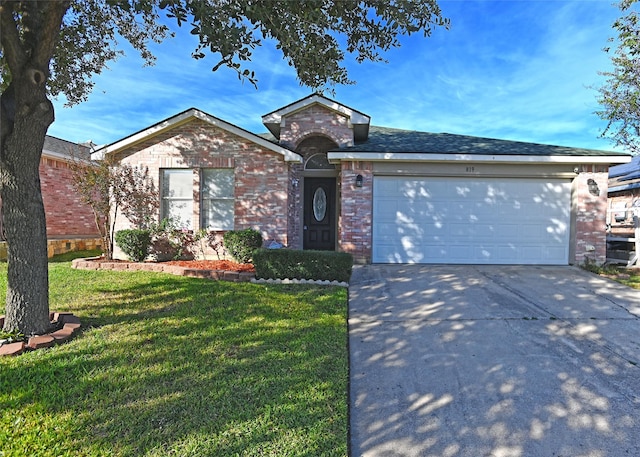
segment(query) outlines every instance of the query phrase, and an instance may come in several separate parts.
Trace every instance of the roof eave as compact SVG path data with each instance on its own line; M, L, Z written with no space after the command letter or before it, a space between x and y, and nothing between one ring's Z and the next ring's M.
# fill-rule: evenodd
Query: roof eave
M455 154L427 153L394 153L333 151L328 153L328 159L330 163L337 163L341 161L400 162L439 162L460 161L475 162L508 163L553 164L613 164L626 163L630 161L630 156L583 156L549 155L542 156L534 155L466 154L461 153Z
M328 109L347 117L354 130L354 137L355 141L363 141L367 139L370 121L370 116L318 94L314 94L297 101L285 107L262 116L262 122L273 135L278 139L280 138L280 131L282 119L316 104L323 106Z
M273 143L261 137L194 108L192 108L157 124L105 147L95 152L104 152L105 155L109 154L113 154L136 145L167 131L186 123L194 119L199 119L257 144L283 156L286 162L302 163L303 159L300 155L286 148Z

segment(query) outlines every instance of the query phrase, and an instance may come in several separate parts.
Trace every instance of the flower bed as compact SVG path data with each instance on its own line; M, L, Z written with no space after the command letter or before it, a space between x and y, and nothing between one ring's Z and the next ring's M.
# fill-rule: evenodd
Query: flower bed
M107 260L103 258L86 258L72 260L72 268L95 270L111 270L122 271L126 270L163 272L180 276L184 276L236 282L247 282L255 278L255 271L252 264L240 264L229 261L200 261L196 260L184 261L150 262L134 262L119 260Z

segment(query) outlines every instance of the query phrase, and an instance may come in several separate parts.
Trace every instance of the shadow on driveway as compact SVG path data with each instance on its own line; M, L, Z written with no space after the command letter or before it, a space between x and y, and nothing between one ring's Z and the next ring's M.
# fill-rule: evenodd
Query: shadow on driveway
M579 457L640 456L640 292L573 267L394 265L371 265L355 268L350 287L349 334L351 361L351 455L358 456Z

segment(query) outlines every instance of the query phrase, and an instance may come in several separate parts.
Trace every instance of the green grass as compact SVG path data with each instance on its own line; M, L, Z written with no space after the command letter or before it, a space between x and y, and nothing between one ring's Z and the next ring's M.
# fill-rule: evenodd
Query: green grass
M640 270L636 269L630 269L622 272L629 275L629 279L620 278L615 280L621 283L636 289L640 289Z
M605 275L618 282L634 289L640 289L640 269L636 268L625 268L620 266L607 264L607 265L602 266L591 263L586 263L588 264L581 266L586 270L599 275Z
M71 342L48 349L33 351L14 358L0 358L0 456L347 456L347 378L346 289L300 286L239 284L178 277L158 273L73 270L68 262L50 264L50 309L71 311L82 319L84 331ZM0 265L0 315L4 308L6 288L6 263Z

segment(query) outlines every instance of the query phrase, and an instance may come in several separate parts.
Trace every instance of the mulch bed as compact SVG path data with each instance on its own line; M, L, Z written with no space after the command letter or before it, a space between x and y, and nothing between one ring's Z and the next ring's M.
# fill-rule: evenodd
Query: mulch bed
M174 261L154 262L144 262L147 263L155 263L163 265L172 265L197 270L212 270L238 272L248 272L255 273L255 269L253 265L249 263L243 264L238 263L228 260L172 260ZM116 259L112 260L107 260L101 257L102 258L97 258L83 259L87 261L99 263L136 263L125 260L120 260Z
M214 261L206 260L178 260L176 261L172 261L162 262L165 264L174 265L193 269L212 270L219 270L239 272L255 272L255 267L251 264L242 264L226 260L218 260Z

